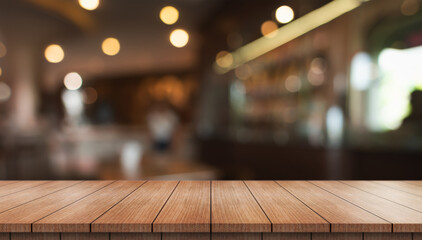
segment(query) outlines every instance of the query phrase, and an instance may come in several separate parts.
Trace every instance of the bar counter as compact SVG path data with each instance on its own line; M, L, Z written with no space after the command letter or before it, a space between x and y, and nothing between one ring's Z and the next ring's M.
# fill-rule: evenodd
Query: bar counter
M354 240L422 240L422 181L0 181L0 239L38 239L59 240L82 239L103 240L135 239L154 240L199 239L296 240L321 240L325 239Z

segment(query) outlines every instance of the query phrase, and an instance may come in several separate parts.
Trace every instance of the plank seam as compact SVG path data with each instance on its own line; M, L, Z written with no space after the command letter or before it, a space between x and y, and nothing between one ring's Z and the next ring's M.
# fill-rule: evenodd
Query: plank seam
M121 199L118 201L108 209L104 212L101 214L96 218L89 224L90 231L88 232L92 232L92 223L94 222L101 217L106 213L116 206L118 204L125 199L135 191L142 187L146 182L147 182L149 181L144 181L141 185L137 187ZM116 180L115 182L117 182Z
M313 185L339 198L359 208L379 218L391 224L391 232L393 232L393 223L381 217L374 213L373 213L366 209L352 202L329 191L309 181L306 181Z
M249 188L245 182L246 181L242 181L246 187L257 203L258 205L261 209L264 214L267 218L270 223L271 228L271 232L273 232L273 224L269 217L268 217L266 213L256 198L253 194L251 190Z
M88 194L89 195L84 196L81 198L74 201L75 202L70 203L67 205L50 213L47 215L39 219L38 219L32 223L31 224L31 232L33 232L33 224L59 211L79 201L83 199L100 190L106 187L115 182L117 181L112 181L112 182L98 189L93 192Z
M330 231L328 232L332 232L332 224L326 219L313 209L305 203L299 198L295 195L289 191L276 181L274 179L274 182L290 194L299 201L307 207L312 211L319 216L329 224L330 229L329 229Z
M391 189L395 190L409 194L411 194L415 196L422 197L422 195L418 195L410 192L404 191L400 189L396 188L392 186L391 186L381 183L374 181L373 182L373 183L386 187L390 188ZM422 187L421 188L422 190Z
M378 195L367 191L360 188L356 187L352 185L350 185L343 181L338 181L344 184L352 187L362 191L366 192L375 196L377 196L381 198L389 201L394 203L405 207L411 209L415 211L420 212L422 213L422 211L418 210L413 208L397 202L391 200L383 197L383 196ZM420 197L419 195L418 197Z
M31 188L40 186L44 184L46 184L50 182L53 182L51 181L46 181L42 183L41 184L32 186L18 191L10 193L3 195L0 196L0 197L4 197L9 195L21 192L27 190ZM10 185L11 184L15 184L20 182L13 182L15 183L11 183L4 185L1 186L1 187Z
M66 187L60 189L47 194L37 198L33 199L29 201L13 207L4 211L0 212L0 214L11 210L15 208L19 207L26 204L39 199L47 196L57 192L68 188L74 186L83 182L85 181L79 181L81 182L76 182L76 183Z
M171 197L174 192L178 186L180 182L179 180L178 182L169 196L159 211L155 217L151 224L151 232L155 232L153 230L153 227L154 223L168 201Z
M411 185L416 186L422 187L422 185L417 184L412 182L415 182L413 181L402 181L400 182L406 183Z

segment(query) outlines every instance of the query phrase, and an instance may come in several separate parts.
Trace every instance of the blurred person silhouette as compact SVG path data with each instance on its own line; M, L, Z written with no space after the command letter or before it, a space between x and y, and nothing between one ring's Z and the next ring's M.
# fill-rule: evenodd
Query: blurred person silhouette
M176 114L167 103L160 102L155 105L150 111L147 115L147 123L148 127L153 143L153 149L157 152L162 153L166 152L170 149L172 140L179 121Z
M422 150L422 91L416 90L412 92L410 99L411 109L411 113L402 121L402 125L400 127L397 131L401 140L398 144L403 144L405 148L417 150Z

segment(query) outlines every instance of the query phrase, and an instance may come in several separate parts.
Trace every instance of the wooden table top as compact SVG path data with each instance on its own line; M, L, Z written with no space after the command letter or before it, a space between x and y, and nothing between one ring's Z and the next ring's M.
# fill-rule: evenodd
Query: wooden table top
M0 181L0 232L227 232L422 232L422 181Z

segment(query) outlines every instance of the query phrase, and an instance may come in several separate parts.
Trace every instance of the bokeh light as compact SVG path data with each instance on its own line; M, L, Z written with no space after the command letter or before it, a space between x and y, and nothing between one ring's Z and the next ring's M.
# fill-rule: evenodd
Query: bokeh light
M90 10L91 11L96 9L99 5L100 1L98 0L79 0L79 3L81 7L87 10Z
M4 102L6 101L11 97L11 93L12 93L10 88L6 83L2 82L0 82L0 102Z
M172 45L178 48L182 48L182 47L186 46L189 40L189 36L187 32L185 30L181 29L177 29L170 33L170 41Z
M292 92L297 92L301 89L302 85L301 81L299 77L294 75L288 76L285 82L285 87L287 91Z
M5 45L1 42L0 43L0 58L4 57L4 55L5 57L7 53L7 49Z
M276 22L269 20L267 21L265 21L261 26L261 31L262 35L266 37L271 38L277 35L278 26Z
M227 68L231 66L233 63L233 55L230 53L226 51L220 51L216 56L216 61L217 65L223 68Z
M284 24L289 22L293 20L294 18L294 12L292 8L288 6L285 5L280 7L276 10L276 14L275 14L277 21Z
M165 6L167 7L162 8L160 12L160 18L162 22L168 25L172 25L172 24L176 23L179 17L179 12L175 7L169 6Z
M416 14L419 10L419 4L418 0L404 0L401 6L401 11L403 15L407 16L411 16Z
M120 44L118 40L119 39L113 38L108 38L104 40L102 44L102 50L106 55L113 56L119 53L120 49Z
M75 72L71 72L66 75L64 79L64 83L65 87L69 90L75 90L79 89L82 85L82 80L81 76L77 73Z
M323 84L325 80L326 65L326 61L324 59L320 58L314 58L311 63L310 65L310 69L308 73L308 80L310 84L314 86L318 86Z
M245 64L235 69L235 76L241 80L246 80L250 78L252 74L252 68L247 64Z
M2 68L0 66L0 78L2 75Z
M47 61L51 63L57 63L61 62L64 58L64 52L61 46L56 44L51 44L53 45L49 45L45 50L44 54Z

